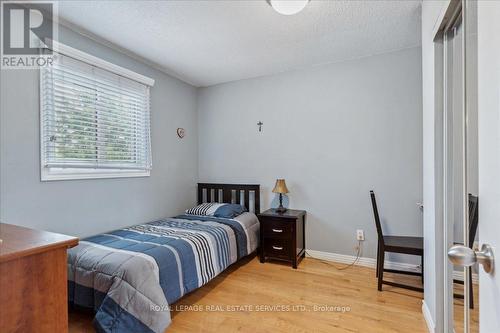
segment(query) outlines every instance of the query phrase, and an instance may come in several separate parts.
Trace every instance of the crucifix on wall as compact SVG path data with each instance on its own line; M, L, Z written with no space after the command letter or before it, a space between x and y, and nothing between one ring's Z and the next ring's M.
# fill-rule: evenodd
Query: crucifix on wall
M256 124L259 126L259 132L262 132L262 127L263 123L264 122L260 121Z

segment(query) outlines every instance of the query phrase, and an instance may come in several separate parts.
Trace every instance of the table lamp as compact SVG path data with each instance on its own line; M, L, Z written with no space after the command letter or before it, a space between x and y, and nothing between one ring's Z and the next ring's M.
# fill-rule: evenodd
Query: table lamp
M285 181L285 179L277 179L276 182L274 189L271 191L274 193L279 193L279 206L275 211L279 213L283 213L287 210L282 204L282 199L283 194L289 193Z

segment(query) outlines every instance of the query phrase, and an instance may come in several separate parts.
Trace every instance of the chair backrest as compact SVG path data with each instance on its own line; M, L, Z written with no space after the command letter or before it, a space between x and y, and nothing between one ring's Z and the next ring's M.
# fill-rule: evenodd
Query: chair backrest
M468 197L469 205L469 248L473 248L474 241L476 236L478 224L478 197L471 194L470 193Z
M375 195L373 189L372 191L371 189L370 194L372 205L374 216L378 237L378 241L382 243L383 245L383 234L379 216L378 211Z

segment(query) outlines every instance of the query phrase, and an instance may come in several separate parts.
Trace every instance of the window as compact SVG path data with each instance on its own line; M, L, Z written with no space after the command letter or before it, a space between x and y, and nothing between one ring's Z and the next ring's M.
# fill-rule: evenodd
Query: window
M41 69L40 81L41 107L41 154L42 180L149 176L151 167L150 110L149 90L154 81L143 76L68 47L59 44L53 66Z

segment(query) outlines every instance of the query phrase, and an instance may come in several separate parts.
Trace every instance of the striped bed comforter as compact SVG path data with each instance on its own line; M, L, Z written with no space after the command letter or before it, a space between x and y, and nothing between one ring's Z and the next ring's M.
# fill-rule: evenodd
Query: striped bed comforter
M184 215L135 226L87 238L81 241L78 246L68 251L68 294L70 303L92 309L96 312L94 326L98 332L163 332L171 322L169 306L184 295L208 282L234 262L256 250L258 245L259 223L254 213L245 213L233 219L225 219L202 216Z

